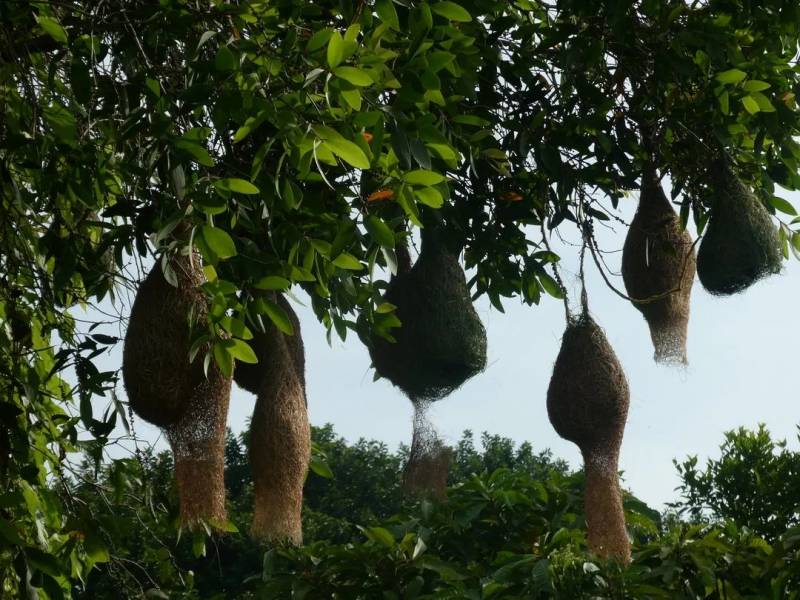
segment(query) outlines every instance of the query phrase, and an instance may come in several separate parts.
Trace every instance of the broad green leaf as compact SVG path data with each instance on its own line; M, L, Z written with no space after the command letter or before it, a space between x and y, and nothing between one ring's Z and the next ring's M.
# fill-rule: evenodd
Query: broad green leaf
M770 204L777 210L784 213L795 217L798 213L792 204L788 201L780 197L776 196L770 196L769 199Z
M233 372L233 359L223 342L220 342L213 345L213 355L215 362L220 370L226 377L230 377Z
M309 469L317 475L324 478L329 479L334 478L334 475L328 464L325 460L314 454L312 454L309 463Z
M538 278L543 287L546 292L555 298L560 299L564 299L564 292L555 279L545 272L541 272L537 273Z
M414 185L420 185L429 186L436 185L445 181L445 176L430 170L419 169L417 170L411 171L405 174L404 179L407 183Z
M366 87L372 85L374 82L367 72L359 68L347 66L342 66L337 68L333 71L336 76L347 81L353 85L361 87Z
M727 115L730 113L729 98L729 92L725 91L719 96L718 100L720 105L720 109L723 114Z
M400 25L398 16L392 0L376 0L375 5L375 9L381 21L385 23L391 28L395 30L400 30Z
M285 290L289 288L291 284L289 280L283 277L277 276L267 276L258 280L254 285L255 289L268 290Z
M757 80L749 80L744 83L742 87L745 91L750 92L760 92L767 89L771 87L769 83L763 81Z
M343 90L339 93L345 101L352 109L356 111L360 111L362 106L362 97L361 92L357 89L351 89L349 90Z
M757 103L761 112L774 112L776 110L770 100L763 94L759 92L754 92L750 95Z
M63 44L67 44L68 40L66 32L56 19L46 16L37 16L36 19L38 24L42 29L47 34L56 41Z
M469 12L457 3L449 1L444 1L433 4L430 8L433 12L449 20L460 22L470 22L472 18Z
M235 69L237 65L236 59L232 51L226 46L220 46L215 57L215 69L222 72L231 71Z
M217 190L224 191L234 192L249 195L259 194L260 190L253 184L243 179L233 178L227 178L215 181L214 186Z
M366 169L370 169L370 162L363 150L355 143L343 138L338 139L331 139L323 141L323 146L331 152L355 168Z
M331 70L335 69L343 60L345 51L344 40L339 32L334 31L331 35L328 41L327 56L327 62Z
M203 225L201 231L203 240L211 251L218 257L222 259L233 257L237 254L235 243L228 233L221 229L208 225Z
M748 113L753 114L760 112L760 107L757 101L751 96L746 96L741 99L741 101L744 107Z
M395 245L395 237L390 227L380 218L375 215L368 215L365 221L365 227L370 234L382 247L393 248Z
M716 80L722 83L727 84L734 84L739 82L745 79L747 75L745 72L735 68L725 71L721 72L716 75Z
M266 298L261 297L257 299L257 305L260 312L267 315L270 319L278 328L281 331L287 335L294 335L294 329L291 321L285 310L280 306L274 302Z
M419 201L421 203L436 209L440 208L443 204L444 200L440 192L436 189L432 187L426 187L422 188L415 188L414 193Z
M341 252L336 258L332 260L332 264L342 269L358 271L363 269L364 265L354 256L345 252Z
M225 344L232 357L242 362L250 364L258 364L258 359L255 353L249 344L242 340L233 338L225 341Z
M457 160L457 156L454 150L449 146L445 144L431 143L426 145L429 150L450 164L455 164Z

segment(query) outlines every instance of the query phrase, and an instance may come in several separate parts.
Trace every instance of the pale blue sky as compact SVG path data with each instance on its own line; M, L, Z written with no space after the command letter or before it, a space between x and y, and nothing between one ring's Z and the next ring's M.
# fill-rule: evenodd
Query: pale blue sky
M798 330L794 312L800 292L800 265L793 259L786 263L783 274L763 280L743 293L729 298L711 297L696 280L693 290L688 347L690 365L686 370L655 365L647 327L639 312L607 288L587 258L588 288L592 313L605 330L628 375L631 391L631 404L621 458L625 486L656 509L675 498L678 478L671 459L697 453L701 459L716 454L724 431L742 426L753 428L764 421L775 437L788 439L790 447L797 450L796 425L800 419L797 394ZM566 458L575 469L581 464L576 446L557 437L546 417L545 394L565 324L562 303L546 297L539 306L528 307L515 300L506 301L503 315L482 299L476 305L488 333L489 360L487 370L431 409L431 417L444 439L454 443L465 429L501 434L520 442L528 440L536 449L551 448L556 456ZM373 382L368 353L355 335L328 347L324 330L308 307L298 307L306 349L309 410L312 424L332 423L339 434L352 441L362 437L383 440L392 448L411 439L412 404L385 380ZM237 388L232 397L229 424L236 431L242 430L253 407L255 397ZM553 249L563 255L564 275L576 298L577 248L556 245ZM620 225L617 231L598 231L600 243L605 250L621 250L626 229ZM151 441L159 438L159 430L139 422L136 432ZM621 215L629 221L637 204L634 197L622 200ZM621 253L608 256L609 266L618 271ZM117 351L108 360L119 360ZM622 289L621 277L614 281Z

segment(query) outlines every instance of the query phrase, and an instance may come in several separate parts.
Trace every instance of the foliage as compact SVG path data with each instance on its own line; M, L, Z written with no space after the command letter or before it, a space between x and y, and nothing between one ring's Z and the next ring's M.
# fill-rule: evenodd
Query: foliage
M655 512L632 496L626 497L626 519L634 538L634 562L627 570L596 559L587 553L582 512L582 475L567 473L563 464L538 455L532 463L518 458L532 455L528 445L517 448L506 438L484 434L481 451L474 448L472 435L467 431L456 447L456 464L496 464L496 469L456 469L446 503L406 503L401 500L399 467L407 450L391 453L380 443L363 440L348 445L327 426L313 429L317 456L333 473L333 479L310 474L306 487L306 545L301 548L259 547L236 531L203 543L202 537L175 539L170 523L178 514L169 454L143 454L140 462L130 460L127 484L116 494L114 472L108 468L95 477L87 463L83 480L73 491L78 502L90 508L110 540L110 561L93 570L81 595L88 598L159 596L194 598L252 597L351 598L395 597L424 598L738 598L796 598L800 574L800 529L791 527L769 542L739 524L684 523L674 520L666 529ZM245 444L230 435L227 465L231 487L241 491L228 499L233 519L243 530L251 515Z
M720 447L720 458L708 458L705 469L698 468L698 456L689 457L681 463L675 462L682 480L680 490L682 497L679 507L697 521L709 516L716 521L731 521L747 528L770 541L778 538L789 528L800 526L800 501L796 495L800 485L800 453L787 448L786 440L774 440L763 423L755 432L743 428L725 433L725 440Z
M286 313L257 292L298 286L310 294L315 313L330 333L386 334L400 322L382 299L382 272L396 270L395 246L435 216L463 243L473 293L486 295L500 311L504 296L538 304L543 293L563 297L544 230L576 226L596 259L593 222L611 219L624 190L636 189L649 138L656 140L658 168L671 176L683 219L706 225L712 195L700 157L724 153L770 211L796 216L776 186L798 189L798 46L800 7L786 0L592 2L585 0L340 1L242 0L238 3L134 0L102 2L14 0L0 3L0 458L0 579L3 595L65 597L121 547L105 535L94 514L65 491L79 451L98 465L117 424L127 428L126 408L114 393L118 372L101 370L97 358L119 342L127 293L153 264L194 246L203 256L211 311L193 339L226 371L252 355L246 344L266 318L290 329ZM104 467L119 491L140 475L136 461L123 459ZM780 223L784 254L800 249L796 220Z

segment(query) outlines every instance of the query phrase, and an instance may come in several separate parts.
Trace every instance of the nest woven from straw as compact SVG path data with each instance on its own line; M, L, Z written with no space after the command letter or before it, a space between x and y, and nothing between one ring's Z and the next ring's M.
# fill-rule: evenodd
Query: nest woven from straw
M285 338L280 334L276 338L276 346L270 353L272 366L269 377L265 377L262 381L252 419L250 433L250 458L254 483L254 515L251 530L253 537L265 541L298 544L302 543L302 529L301 514L304 483L310 458L310 427L307 414L305 393Z
M594 551L605 557L614 557L624 562L630 561L630 544L625 526L621 495L618 478L618 461L629 404L629 389L624 372L603 331L585 311L581 316L571 319L564 334L560 351L555 363L547 395L547 406L549 419L560 436L575 443L583 454L586 477L584 502L589 544Z
M547 394L547 408L550 421L560 436L575 443L585 452L600 448L605 449L620 448L629 406L629 387L623 370L603 331L587 313L570 320L563 336L560 350L555 363Z
M199 287L204 281L198 257L194 256L194 267L187 256L172 258L170 263L178 278L178 287L173 286L165 279L160 263L156 264L139 286L132 308L124 342L122 372L130 406L139 417L163 429L175 424L185 412L195 390L206 378L203 369L203 353L199 352L193 362L189 363L191 325L189 316L193 312L198 321L205 317L207 310L207 300Z
M768 211L753 193L747 189L726 163L718 160L711 170L714 190L710 219L698 251L697 270L700 281L706 290L715 295L730 295L742 291L763 277L780 272L782 263L782 254L777 230Z
M203 279L198 256L172 258L171 265L178 278L178 287L171 286L164 277L160 264L156 265L140 286L133 305L123 351L123 376L130 406L140 417L166 430L175 457L176 479L180 499L182 524L193 528L202 521L225 520L224 455L224 440L231 385L231 379L223 375L212 360L205 375L202 364L203 350L190 364L190 319L201 320L207 313L207 300L199 287Z
M290 336L285 335L267 318L264 332L254 332L254 338L249 342L258 359L258 364L239 363L234 374L235 383L244 389L254 394L258 394L264 377L272 377L271 370L273 366L271 353L277 345L276 336L283 337L292 357L295 370L305 391L305 354L299 319L291 305L282 294L277 294L269 298L278 304L287 314L292 325L294 334Z
M415 410L412 443L408 459L403 471L402 489L404 493L410 497L444 499L446 496L447 482L452 454L452 450L443 444L433 426L428 419L427 412L430 404L425 402L416 402L414 406Z
M599 454L584 454L585 485L584 494L584 509L587 527L588 546L592 551L604 558L617 560L625 564L629 563L631 559L630 539L625 524L622 493L619 482L618 469L618 460L616 455L606 456Z
M406 393L412 400L431 401L443 398L486 367L486 332L473 306L463 270L458 262L457 255L438 240L433 232L423 233L423 245L421 253L413 267L407 272L398 274L390 283L384 299L397 306L396 315L403 324L392 331L395 343L373 335L370 353L376 371Z
M635 300L643 300L668 294L650 302L633 302L634 306L642 313L649 327L654 348L656 361L670 363L687 363L686 346L690 307L691 290L696 270L696 263L690 234L682 227L678 217L670 205L656 176L655 170L651 168L644 173L639 205L626 237L622 258L622 275L628 295Z

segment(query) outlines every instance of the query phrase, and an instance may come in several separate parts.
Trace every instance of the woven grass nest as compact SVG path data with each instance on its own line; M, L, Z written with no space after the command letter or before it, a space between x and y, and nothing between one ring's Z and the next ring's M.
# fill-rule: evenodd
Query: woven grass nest
M625 526L621 492L618 477L618 461L629 404L629 389L624 372L603 331L585 310L581 316L572 318L568 323L554 368L547 394L547 408L550 421L560 436L575 443L582 451L586 476L585 491L585 511L590 549L600 555L626 562L630 561L630 543Z
M202 322L207 313L207 299L199 288L203 281L199 256L175 256L168 263L177 276L178 286L172 286L165 278L160 264L156 264L140 286L133 304L123 350L123 378L131 408L143 419L165 430L174 454L182 523L192 528L202 521L225 521L224 454L224 438L230 394L231 379L224 376L212 360L206 376L202 367L204 350L199 351L193 361L189 362L191 321Z
M369 353L377 373L397 386L413 401L433 401L443 398L485 368L487 346L485 329L472 304L464 272L459 264L456 251L452 250L434 226L423 229L422 250L415 264L408 270L401 270L390 283L384 299L397 307L396 313L403 325L392 331L395 343L374 335Z
M655 351L655 361L667 363L687 363L686 345L690 308L691 291L696 269L696 263L691 236L682 226L661 187L654 168L650 167L643 175L639 206L627 234L622 254L622 275L628 295L634 299L633 305L642 313L648 324ZM648 302L635 302L652 298L658 298Z
M441 441L435 429L429 420L427 413L430 403L417 401L414 405L414 422L412 442L407 462L403 469L402 484L403 494L413 498L429 498L441 500L446 497L447 482L451 460L453 455L452 450Z
M706 290L715 295L731 295L742 291L763 277L780 272L782 263L782 253L777 230L768 211L753 193L738 178L725 160L717 160L710 169L714 191L710 219L698 251L697 270L700 281Z
M293 325L294 335L286 336L272 322L268 322L265 331L256 333L251 343L259 360L258 364L238 366L235 375L237 384L257 395L257 399L250 425L250 444L249 453L254 483L254 513L251 533L254 538L268 542L302 544L302 508L303 488L310 458L310 428L306 406L305 383L305 358L299 320L292 308L281 294L273 298L287 313Z

